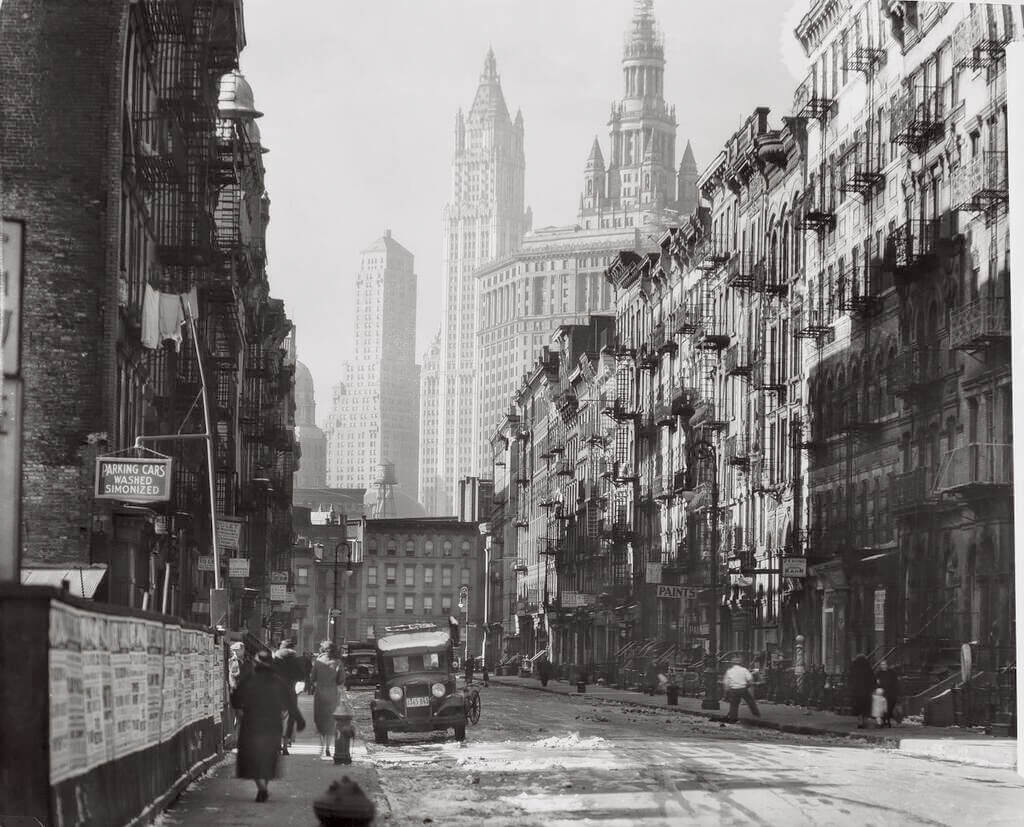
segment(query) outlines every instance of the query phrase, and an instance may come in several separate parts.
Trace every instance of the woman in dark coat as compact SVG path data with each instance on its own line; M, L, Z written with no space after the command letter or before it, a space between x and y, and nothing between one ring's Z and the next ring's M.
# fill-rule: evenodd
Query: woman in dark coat
M300 732L305 728L305 722L298 709L294 690L275 672L272 655L264 649L255 656L253 672L242 681L231 695L232 708L241 711L241 725L238 740L237 777L255 780L257 788L256 802L265 802L269 797L268 780L277 777L278 761L281 746L283 713L288 713Z
M871 699L876 687L876 681L873 671L867 658L864 654L858 654L852 661L849 673L848 686L853 714L861 718L858 728L865 728L867 719L871 714Z

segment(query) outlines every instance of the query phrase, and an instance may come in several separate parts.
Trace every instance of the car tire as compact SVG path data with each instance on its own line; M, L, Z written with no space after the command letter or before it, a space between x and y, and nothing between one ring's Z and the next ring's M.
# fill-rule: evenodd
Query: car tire
M388 735L388 731L385 729L375 727L373 731L374 733L374 741L378 744L386 744L389 742Z
M461 742L465 740L466 732L466 728L465 724L454 726L455 739Z

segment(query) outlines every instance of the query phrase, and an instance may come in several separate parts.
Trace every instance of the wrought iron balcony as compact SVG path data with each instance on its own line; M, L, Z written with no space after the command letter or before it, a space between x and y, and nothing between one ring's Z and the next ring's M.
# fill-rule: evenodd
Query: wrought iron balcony
M696 253L697 268L709 272L715 271L728 262L732 254L731 247L726 236L722 234L717 236L708 236L701 244Z
M909 513L936 506L940 501L934 491L935 474L931 467L919 467L907 472L894 475L893 508L898 513Z
M839 186L841 191L861 195L864 199L872 197L884 185L885 177L881 170L883 163L882 159L872 157L871 145L864 143L854 145L853 149L844 159L843 176Z
M675 309L670 316L670 324L675 334L683 335L692 335L698 332L700 317L696 307L692 305L684 305Z
M937 493L985 496L996 493L1001 489L1012 490L1013 478L1012 444L973 443L947 451L940 468L935 489Z
M610 418L617 422L623 422L633 420L638 418L640 414L636 407L632 402L621 399L615 399L610 406L604 409L603 413Z
M945 87L916 86L904 92L896 101L890 115L890 135L892 141L906 146L915 152L920 152L944 135Z
M725 376L731 376L748 377L751 373L752 359L749 349L745 346L738 343L730 346L725 353Z
M883 279L884 274L881 267L861 264L849 267L839 274L832 300L835 312L848 314L858 318L866 318L874 315L881 310L881 294L884 288Z
M979 69L988 67L1001 60L1005 54L1005 44L1011 39L1005 28L1001 33L992 25L985 14L973 14L963 20L953 33L953 57L956 67Z
M943 219L911 219L896 228L889 238L889 244L894 257L893 262L897 277L904 282L913 281L934 263L943 246Z
M1003 298L978 298L951 315L950 349L970 351L983 349L1010 339L1010 318L1008 301Z
M795 338L820 340L824 336L830 332L832 328L825 311L816 309L804 309L794 329Z
M734 253L730 258L727 265L727 284L734 289L751 289L760 275L763 279L764 263L763 259L757 257L752 253L745 252L741 253Z
M757 391L776 394L779 404L784 404L786 400L786 386L778 374L776 366L763 359L759 359L753 364L751 372L751 388Z
M727 347L731 338L727 331L725 320L716 315L708 315L702 320L697 340L695 344L698 349L706 351L720 351Z
M753 452L750 438L746 434L729 437L726 441L725 456L727 464L744 471L749 470L752 457L757 455Z
M556 464L554 470L554 474L557 476L569 477L575 475L575 470L572 464L566 461L563 461Z
M666 482L663 477L659 476L654 479L652 487L652 495L655 499L664 500L671 499L673 495L672 487Z
M993 207L1005 203L1008 198L1008 179L1007 152L983 151L970 160L962 163L951 172L951 202L954 209L966 211L986 212Z
M848 71L859 71L870 77L875 71L886 63L886 50L882 48L868 47L857 47L851 53L845 65Z
M827 96L820 90L813 76L809 76L805 81L798 86L794 94L793 113L795 117L804 119L815 118L823 121L833 114L836 107L836 99Z
M949 351L945 348L913 348L898 354L885 370L890 391L908 400L922 402L931 397L941 399L945 378L948 374L948 357Z
M855 393L842 399L835 413L835 429L837 433L856 434L871 434L881 430L881 424L865 406L862 399Z
M821 233L835 228L835 204L831 201L831 197L825 193L824 189L820 184L815 190L808 194L798 225L799 230Z

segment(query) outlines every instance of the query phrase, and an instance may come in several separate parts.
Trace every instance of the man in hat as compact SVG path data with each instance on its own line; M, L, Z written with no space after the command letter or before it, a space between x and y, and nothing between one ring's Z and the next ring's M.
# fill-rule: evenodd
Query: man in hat
M275 670L288 686L293 694L297 694L296 684L305 681L308 675L304 668L301 657L294 648L294 641L286 637L281 642L278 649L273 653L273 664ZM282 741L282 755L288 755L288 748L291 744L295 725L294 719L290 715L287 724Z

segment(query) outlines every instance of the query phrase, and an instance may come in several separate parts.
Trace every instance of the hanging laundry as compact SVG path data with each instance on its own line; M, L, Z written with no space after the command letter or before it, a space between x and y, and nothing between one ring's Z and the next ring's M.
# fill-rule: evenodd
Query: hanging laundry
M142 311L142 321L141 340L143 346L150 349L157 349L160 344L160 304L161 294L147 283L145 283Z
M180 294L161 293L159 300L159 333L161 342L170 340L174 342L176 351L179 352L182 339L181 327L185 319Z

